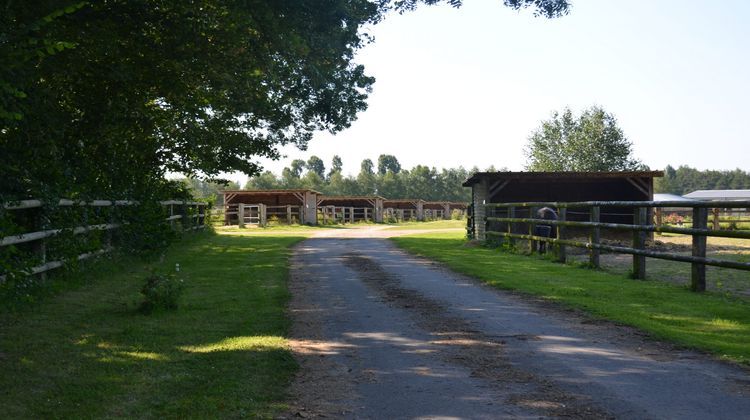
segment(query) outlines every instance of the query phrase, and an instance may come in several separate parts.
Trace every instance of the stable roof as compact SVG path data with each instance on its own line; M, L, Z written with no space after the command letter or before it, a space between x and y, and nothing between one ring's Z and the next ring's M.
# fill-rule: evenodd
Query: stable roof
M746 189L738 189L736 190L698 190L685 195L682 197L689 199L705 201L723 201L746 200L750 200L750 190Z
M678 195L666 193L655 193L653 197L653 201L658 202L668 201L669 202L678 201L691 202L696 200L688 198L683 197Z
M663 171L627 171L605 172L593 172L564 171L560 172L476 172L461 185L465 187L469 187L477 183L482 179L507 179L530 180L583 180L613 178L620 178L624 179L633 178L646 178L663 177Z
M275 195L285 193L301 193L310 192L316 194L321 194L320 192L310 189L271 189L267 190L223 190L219 192L226 194L229 193L255 194L260 195L264 194L271 195Z

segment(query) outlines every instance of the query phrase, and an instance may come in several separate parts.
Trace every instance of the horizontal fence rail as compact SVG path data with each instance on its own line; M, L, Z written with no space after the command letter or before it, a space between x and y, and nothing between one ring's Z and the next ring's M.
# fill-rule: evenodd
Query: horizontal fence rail
M708 237L750 239L750 231L721 230L716 222L708 229L708 209L725 209L750 208L750 201L690 202L618 201L589 201L585 202L550 202L494 203L484 204L487 214L493 209L504 209L507 217L485 216L485 235L512 241L519 239L528 240L532 253L540 242L555 245L558 261L566 261L565 246L569 246L589 249L590 264L598 268L600 251L633 255L633 277L641 279L645 278L645 257L691 263L691 290L705 291L705 266L713 266L750 271L750 262L729 261L706 257L706 243ZM653 251L645 249L647 233L672 233L692 236L692 255ZM689 208L692 215L691 228L666 226L649 222L653 209L667 208ZM614 246L600 243L601 229L633 232L632 246ZM602 208L616 208L617 213L606 213L607 216L633 217L633 224L601 222ZM583 228L589 231L589 240L585 242L566 238L566 228ZM558 213L556 221L534 217L535 211L545 207L556 209ZM538 234L536 226L549 226L550 230L554 229L555 235L546 236ZM489 222L505 223L505 230L489 230ZM569 216L587 215L588 221L567 220ZM518 233L519 225L527 225L528 233ZM530 217L515 217L520 209ZM572 212L568 209L589 209L585 212ZM621 213L623 209L631 209L633 213Z
M42 274L65 265L66 260L46 261L46 254L45 239L51 238L66 232L79 235L95 231L109 231L120 228L125 222L121 223L109 223L80 226L69 228L48 229L20 234L0 237L0 247L30 243L35 243L38 256L42 263L29 269L27 274L31 275ZM175 229L175 222L180 221L184 230L194 230L206 228L205 220L207 216L207 203L202 202L175 200L160 201L161 205L168 209L169 216L164 219ZM90 207L110 207L139 205L138 201L120 200L94 200L86 201L62 199L52 204L61 207L71 207L75 206ZM3 203L2 208L8 211L20 211L34 209L43 207L46 203L41 200L22 200L9 203ZM112 251L115 248L108 244L100 249L80 254L74 258L80 261ZM0 275L0 282L6 280L6 275ZM194 207L195 214L190 214L190 209Z

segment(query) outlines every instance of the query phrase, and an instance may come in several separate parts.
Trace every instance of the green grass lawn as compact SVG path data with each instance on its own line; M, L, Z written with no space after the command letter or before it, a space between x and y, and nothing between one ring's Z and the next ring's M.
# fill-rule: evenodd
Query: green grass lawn
M168 251L163 262L153 266L163 272L170 272L179 262L186 287L177 311L143 315L137 309L148 266L140 261L124 258L119 263L99 262L78 276L77 286L22 308L0 314L0 405L3 418L88 418L111 417L146 418L270 417L283 408L286 386L297 367L285 340L289 322L284 312L289 295L286 287L289 246L304 238L305 234L278 236L209 234L205 233L187 237Z
M467 246L462 233L432 233L393 238L394 242L405 250L440 262L456 271L476 278L495 287L518 291L542 297L568 306L582 309L594 316L637 327L657 338L713 353L723 358L750 365L750 301L715 293L696 294L683 287L663 282L631 280L622 275L554 263L542 258L519 255L488 248Z

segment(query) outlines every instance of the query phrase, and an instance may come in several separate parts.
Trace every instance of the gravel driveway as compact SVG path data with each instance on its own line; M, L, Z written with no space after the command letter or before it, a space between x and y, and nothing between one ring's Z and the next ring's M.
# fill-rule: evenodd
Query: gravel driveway
M589 319L573 311L566 311L549 304L486 287L430 262L406 254L381 238L311 238L297 245L292 265L290 313L293 319L292 346L301 366L293 387L292 417L382 418L599 418L750 419L750 376L747 371L702 355L649 340L632 329Z

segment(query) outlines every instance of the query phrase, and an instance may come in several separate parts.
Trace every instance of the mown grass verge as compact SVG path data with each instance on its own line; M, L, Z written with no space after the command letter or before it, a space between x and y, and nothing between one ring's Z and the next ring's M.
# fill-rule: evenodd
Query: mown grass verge
M750 365L750 301L711 293L699 294L690 292L686 288L656 281L642 281L632 280L620 275L554 263L541 258L519 255L488 248L466 246L466 241L457 233L434 233L391 238L398 246L410 252L442 263L457 272L471 276L495 287L523 292L583 310L595 316L636 327L659 339L710 352L723 358Z
M14 311L0 314L0 405L4 418L92 418L111 417L148 418L269 417L284 407L285 388L297 366L284 338L289 326L284 310L289 296L286 286L289 247L304 237L300 236L273 237L206 234L190 236L170 249L161 263L150 265L132 259L97 263L81 274L80 285ZM147 316L138 311L141 289L150 268L168 273L179 263L186 286L177 310L157 312Z

